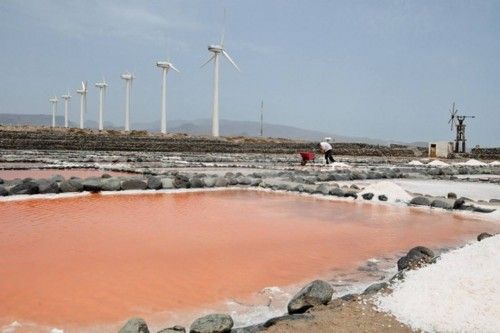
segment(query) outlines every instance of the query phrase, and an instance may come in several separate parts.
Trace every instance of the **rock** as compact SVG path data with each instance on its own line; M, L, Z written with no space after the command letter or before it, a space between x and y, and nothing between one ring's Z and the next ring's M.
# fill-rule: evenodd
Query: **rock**
M205 184L202 178L196 177L194 177L190 179L190 187L193 188L204 188L205 186Z
M75 192L79 192L83 191L83 186L81 182L77 180L73 179L69 179L71 180L62 181L59 186L61 192L66 193Z
M491 199L490 198L489 203L500 203L500 199Z
M362 198L366 200L371 200L374 196L374 194L372 193L364 193L363 195L362 193Z
M252 179L249 177L240 177L236 178L237 183L240 185L251 185L252 183Z
M52 181L48 181L44 180L45 181L39 181L38 183L39 189L39 193L45 194L52 193L59 193L59 187L57 183L57 182Z
M8 196L9 194L9 193L5 188L4 186L0 185L0 196Z
M102 189L102 184L100 179L92 178L88 178L82 181L83 189L84 191L97 192L101 191Z
M335 196L340 197L344 197L344 193L345 194L343 190L337 187L335 188L330 189L330 190L329 194Z
M174 187L174 180L171 178L162 178L161 181L163 190L164 189L173 189Z
M492 237L494 235L484 232L482 233L477 236L477 240L480 241L481 241L486 238Z
M424 206L429 206L431 205L431 201L429 198L422 196L417 196L412 199L409 204L411 205Z
M465 202L465 200L461 198L455 200L453 205L453 209L460 209L464 206Z
M162 182L158 177L152 176L147 178L147 188L150 189L158 190L162 188Z
M378 197L379 201L388 201L388 197L387 196L382 194L383 195L379 195Z
M226 178L222 177L217 177L216 181L215 182L215 187L227 187L228 185L228 180L227 182Z
M189 178L187 176L181 175L176 175L173 182L175 188L189 188L190 186Z
M203 179L203 183L204 181L206 187L210 188L214 187L216 182L216 178L212 177L204 177Z
M147 325L145 321L141 318L133 318L129 320L128 320L126 324L119 330L119 333L149 333L149 330Z
M197 319L190 325L190 333L224 333L231 332L231 328L233 327L234 323L230 315L224 314L211 314Z
M362 294L365 295L372 295L380 291L380 290L384 289L388 287L388 283L384 282L380 282L382 283L377 283L373 284L366 288Z
M288 304L288 313L291 314L303 313L310 308L317 305L325 305L331 300L333 293L333 288L327 282L320 280L315 280L300 290L292 299Z
M473 210L474 212L485 213L490 213L495 211L497 209L489 208L485 208L481 207L473 206Z
M251 178L251 182L250 186L259 186L262 181L262 179L260 178Z
M61 175L55 175L51 177L51 181L56 182L61 182L65 180L65 178Z
M123 190L144 190L147 188L147 184L145 181L137 179L127 179L129 180L124 180L121 184L122 191Z
M5 183L4 179L0 178L0 184L4 184Z
M186 330L183 326L177 325L170 328L166 328L159 331L156 333L185 333L186 331Z
M431 206L432 207L436 208L440 208L449 210L453 209L455 202L455 200L449 199L436 199L432 201Z
M355 199L357 199L358 196L356 192L350 191L348 191L344 193L344 197L351 197Z
M101 189L104 191L120 191L121 189L121 180L117 178L104 178L101 182Z
M447 195L447 198L450 199L457 199L457 195L455 193L451 192L450 191Z
M343 301L348 301L346 302L351 301L357 299L359 296L359 294L354 294L350 293L350 294L343 295L343 296L339 298Z
M433 251L425 247L421 246L418 246L411 249L407 254L407 255L399 259L397 264L398 266L398 270L409 269L414 269L419 268L429 263L433 262L435 256Z
M39 193L39 187L37 183L33 181L22 181L24 182L18 184L14 186L10 189L10 193L11 195L30 194L35 194Z
M268 320L262 325L264 328L268 328L275 325L280 322L289 321L299 320L310 319L314 318L314 316L310 314L295 314L291 315L285 315L277 317L272 318Z
M111 174L105 173L101 175L101 178L105 179L113 177L110 175Z
M360 190L359 186L355 184L352 184L350 187L351 189Z
M330 187L326 184L319 184L315 191L316 193L320 193L324 195L328 195L330 191Z

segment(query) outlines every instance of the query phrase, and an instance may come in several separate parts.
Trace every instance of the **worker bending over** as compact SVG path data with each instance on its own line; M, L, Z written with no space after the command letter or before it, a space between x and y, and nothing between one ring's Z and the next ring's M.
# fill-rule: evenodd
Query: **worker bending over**
M329 164L331 162L335 162L334 158L333 157L333 149L330 143L326 142L322 142L318 144L321 150L324 154L326 162L326 164Z

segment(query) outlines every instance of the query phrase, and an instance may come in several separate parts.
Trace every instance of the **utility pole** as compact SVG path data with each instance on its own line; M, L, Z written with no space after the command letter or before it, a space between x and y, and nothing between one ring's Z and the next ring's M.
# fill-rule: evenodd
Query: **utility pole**
M263 137L263 99L261 102L260 123L260 136Z

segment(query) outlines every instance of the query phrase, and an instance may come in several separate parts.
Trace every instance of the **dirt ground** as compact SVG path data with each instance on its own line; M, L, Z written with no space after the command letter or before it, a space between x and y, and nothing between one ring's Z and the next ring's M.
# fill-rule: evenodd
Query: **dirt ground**
M284 332L288 333L301 332L329 333L334 332L359 333L364 332L368 333L377 332L405 333L414 332L407 326L397 321L393 316L374 310L374 306L370 299L362 298L349 301L344 301L336 300L325 306L315 307L308 312L312 318L308 318L293 320L284 320L267 329L265 332L280 333Z

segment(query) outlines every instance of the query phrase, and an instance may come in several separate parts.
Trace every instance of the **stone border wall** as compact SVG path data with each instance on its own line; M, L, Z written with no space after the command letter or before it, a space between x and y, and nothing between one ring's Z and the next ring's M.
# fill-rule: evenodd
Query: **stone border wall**
M75 150L98 151L184 152L213 153L243 153L294 154L301 151L317 151L317 142L312 142L282 139L243 137L214 138L199 136L191 136L180 134L165 135L149 133L144 131L133 131L129 133L114 130L104 131L56 128L56 129L28 127L24 128L20 127L12 128L0 126L0 149L45 150ZM422 156L423 149L401 146L393 147L355 143L334 143L334 155L363 156L388 156L409 157Z

